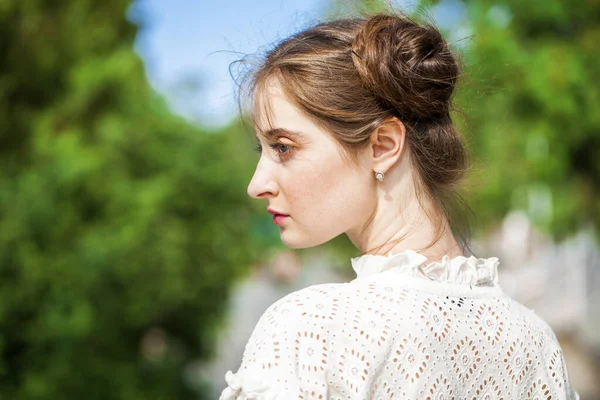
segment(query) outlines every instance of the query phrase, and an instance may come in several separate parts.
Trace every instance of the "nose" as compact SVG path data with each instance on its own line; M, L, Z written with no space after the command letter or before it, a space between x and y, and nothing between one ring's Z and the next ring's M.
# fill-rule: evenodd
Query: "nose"
M278 187L273 178L273 176L265 162L264 163L262 157L256 168L253 176L247 187L247 192L250 197L257 199L261 199L278 196Z

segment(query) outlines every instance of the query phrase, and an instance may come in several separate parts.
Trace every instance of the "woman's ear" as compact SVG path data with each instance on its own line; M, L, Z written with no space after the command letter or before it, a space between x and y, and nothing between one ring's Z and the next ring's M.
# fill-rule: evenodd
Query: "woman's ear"
M370 145L372 155L373 169L386 172L401 158L406 141L406 129L404 124L396 117L392 117L383 123L372 132L370 139Z

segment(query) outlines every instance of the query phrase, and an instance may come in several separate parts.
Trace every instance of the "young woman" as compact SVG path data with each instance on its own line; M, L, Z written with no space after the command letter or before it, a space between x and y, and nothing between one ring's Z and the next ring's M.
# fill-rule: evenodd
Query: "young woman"
M220 394L222 399L577 399L570 385L561 348L552 330L535 314L503 293L497 282L497 258L477 258L469 254L466 238L458 234L455 191L466 168L465 149L450 117L451 99L459 74L459 65L437 29L398 15L377 15L366 18L334 21L315 26L280 43L251 75L248 86L261 158L248 188L248 195L265 201L284 242L290 248L313 247L345 233L363 254L350 261L358 277L349 283L316 285L293 293L276 302L264 313L249 340L238 373L226 372L228 387Z

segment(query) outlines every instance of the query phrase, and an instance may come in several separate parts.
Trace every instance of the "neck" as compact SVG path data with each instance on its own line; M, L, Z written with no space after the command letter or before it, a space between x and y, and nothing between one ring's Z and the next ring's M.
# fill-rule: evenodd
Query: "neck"
M429 261L440 260L445 255L452 257L464 255L452 233L446 218L431 203L424 200L420 203L416 195L411 179L404 179L400 178L388 181L387 186L380 185L377 206L371 221L346 233L355 246L364 254L386 254L390 252L397 253L410 249L418 252L427 257Z

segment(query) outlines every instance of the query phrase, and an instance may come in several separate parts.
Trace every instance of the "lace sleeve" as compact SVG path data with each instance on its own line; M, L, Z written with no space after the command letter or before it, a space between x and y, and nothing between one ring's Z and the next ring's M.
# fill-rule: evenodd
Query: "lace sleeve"
M227 372L225 376L228 386L221 394L220 400L268 400L312 397L317 398L327 398L326 374L329 354L328 349L329 336L333 329L334 319L321 317L326 315L325 309L332 307L331 301L326 299L333 285L316 285L291 294L273 304L260 318L246 346L241 365L237 373Z

